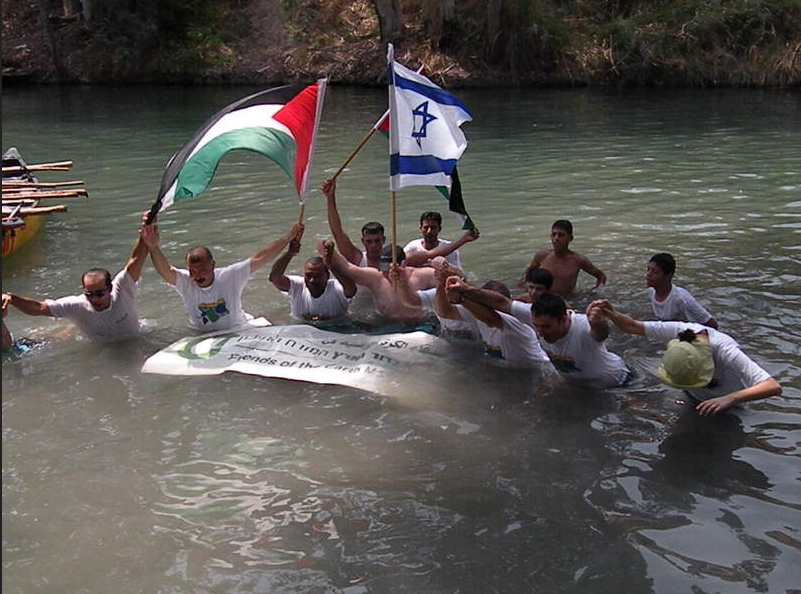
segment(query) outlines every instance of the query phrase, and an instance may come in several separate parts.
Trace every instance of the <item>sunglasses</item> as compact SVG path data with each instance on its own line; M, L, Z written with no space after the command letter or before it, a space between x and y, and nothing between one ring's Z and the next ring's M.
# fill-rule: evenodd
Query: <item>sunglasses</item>
M110 290L107 288L91 291L84 291L84 295L88 298L101 298L105 296L109 291Z

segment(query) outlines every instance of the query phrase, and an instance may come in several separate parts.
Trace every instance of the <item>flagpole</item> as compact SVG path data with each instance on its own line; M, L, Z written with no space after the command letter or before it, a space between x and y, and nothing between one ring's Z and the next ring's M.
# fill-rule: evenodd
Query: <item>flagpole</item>
M383 116L376 125L371 128L369 132L365 134L359 143L341 166L330 179L335 180L338 176L347 166L374 134L377 129L378 124L383 120Z
M298 221L296 221L300 224L302 224L304 220L305 208L305 202L299 204L299 210Z
M396 220L397 222L396 203L396 192L391 190L391 237L392 263L397 264L397 255L396 251L397 247L397 227Z

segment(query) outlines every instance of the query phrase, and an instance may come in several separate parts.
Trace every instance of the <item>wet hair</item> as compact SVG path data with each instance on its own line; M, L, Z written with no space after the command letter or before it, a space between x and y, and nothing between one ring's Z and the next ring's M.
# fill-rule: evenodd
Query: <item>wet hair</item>
M548 270L542 267L538 267L529 271L527 277L527 282L534 284L539 284L545 286L546 290L550 290L554 280L552 273Z
M499 281L495 280L489 280L483 284L481 288L493 291L501 294L508 298L512 298L510 292L507 286L503 283Z
M197 264L206 261L212 262L213 258L211 251L206 246L198 246L191 248L187 253L186 258L189 264Z
M573 235L573 228L572 223L568 220L557 220L552 224L552 229L556 228L564 231L571 236Z
M105 285L108 287L112 285L112 280L110 272L106 269L102 268L92 268L83 273L82 278L82 286L84 286L84 280L85 276L89 275L100 274L104 276Z
M377 222L374 221L366 223L361 230L362 235L367 234L379 234L384 235L385 233L383 225Z
M324 261L322 257L320 256L311 256L313 257L309 257L306 261L305 264L318 265L324 265Z
M567 307L565 301L559 296L553 293L545 293L539 296L536 301L532 306L532 316L550 316L558 320L563 319L567 314Z
M678 334L677 337L679 341L691 343L697 339L696 333L691 329L686 329Z
M386 245L382 248L380 258L382 262L392 262L392 244ZM406 255L401 246L396 245L396 250L397 264L399 264L406 259Z
M674 257L669 253L657 253L651 257L650 261L656 264L664 274L675 274L676 264Z
M434 220L438 225L438 226L442 227L442 217L439 212L431 211L426 211L421 214L420 219L420 224L422 224L424 220Z

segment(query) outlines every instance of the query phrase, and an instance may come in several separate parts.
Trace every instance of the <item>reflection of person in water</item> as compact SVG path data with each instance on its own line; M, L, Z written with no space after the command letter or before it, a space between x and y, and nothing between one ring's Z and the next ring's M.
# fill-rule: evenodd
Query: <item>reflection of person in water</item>
M728 492L740 492L751 489L764 490L771 486L767 476L747 462L733 457L735 451L745 446L746 436L739 416L731 414L723 414L710 418L703 418L694 413L694 403L688 401L671 434L658 447L663 457L651 464L653 471L663 476L657 482L679 486L684 490L705 493L707 489L724 489Z

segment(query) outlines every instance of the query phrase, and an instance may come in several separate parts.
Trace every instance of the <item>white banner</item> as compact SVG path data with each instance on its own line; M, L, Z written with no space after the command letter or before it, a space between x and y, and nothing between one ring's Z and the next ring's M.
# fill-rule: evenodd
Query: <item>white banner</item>
M171 375L214 375L228 371L326 384L346 385L388 396L400 396L409 391L409 377L417 370L437 368L445 359L451 347L447 341L423 332L402 333L382 335L342 334L325 331L305 324L242 329L183 338L148 358L142 368L142 372Z

